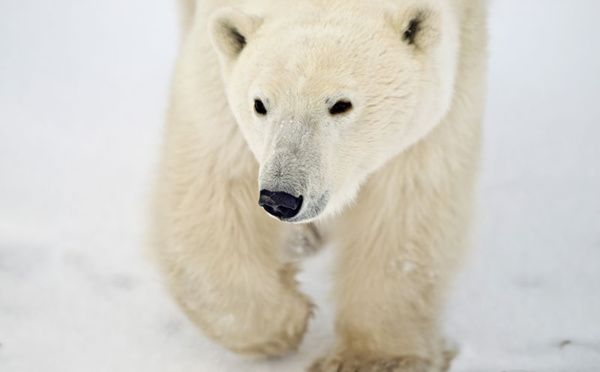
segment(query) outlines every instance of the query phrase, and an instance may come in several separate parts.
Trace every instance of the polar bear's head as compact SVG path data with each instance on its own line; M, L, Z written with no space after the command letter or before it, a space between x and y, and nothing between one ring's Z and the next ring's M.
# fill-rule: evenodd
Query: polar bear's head
M255 16L230 8L220 9L212 15L210 23L211 39L219 55L231 110L260 166L259 178L260 204L272 215L286 222L305 222L335 213L354 198L362 182L387 161L426 135L439 122L450 106L457 55L457 30L449 11L436 1L409 0L392 9L333 1L318 6L313 2L302 2L266 12L264 16Z

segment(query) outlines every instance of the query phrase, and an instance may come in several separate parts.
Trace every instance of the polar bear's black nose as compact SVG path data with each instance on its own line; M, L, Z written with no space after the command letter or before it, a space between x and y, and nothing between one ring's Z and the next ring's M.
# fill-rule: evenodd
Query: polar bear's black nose
M296 216L300 210L302 203L302 196L296 197L290 194L283 192L274 192L267 190L261 190L260 192L259 205L263 207L268 213L278 218L290 218Z

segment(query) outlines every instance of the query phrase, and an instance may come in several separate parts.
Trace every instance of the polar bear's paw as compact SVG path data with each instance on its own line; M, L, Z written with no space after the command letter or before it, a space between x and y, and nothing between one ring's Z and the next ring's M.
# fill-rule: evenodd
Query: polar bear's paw
M224 346L237 353L252 357L278 357L297 349L300 344L307 329L308 322L313 312L313 306L306 297L300 295L295 297L293 301L287 301L283 300L277 308L269 309L262 308L263 314L255 314L255 319L247 319L248 323L239 328L236 338L227 340L220 340Z
M442 372L438 369L434 369L429 361L418 358L409 357L373 359L372 358L348 355L338 354L331 357L320 358L309 367L308 372L434 372Z

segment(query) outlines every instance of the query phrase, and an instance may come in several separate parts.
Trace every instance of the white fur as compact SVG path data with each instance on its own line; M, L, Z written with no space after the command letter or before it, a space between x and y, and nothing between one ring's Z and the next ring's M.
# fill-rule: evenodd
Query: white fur
M452 354L444 351L438 323L449 281L463 257L478 160L486 62L485 0L391 0L382 2L317 0L182 1L182 44L174 75L156 203L156 254L173 294L189 317L211 338L236 352L278 356L299 345L312 305L294 286L295 267L279 258L290 226L269 217L257 204L259 188L304 196L301 212L286 222L314 222L339 251L336 291L338 310L336 323L337 345L327 356L310 367L310 371L440 371L446 369ZM353 102L350 112L332 116L328 110L339 99ZM412 44L402 36L416 18L421 22ZM264 102L267 116L254 112L254 99Z

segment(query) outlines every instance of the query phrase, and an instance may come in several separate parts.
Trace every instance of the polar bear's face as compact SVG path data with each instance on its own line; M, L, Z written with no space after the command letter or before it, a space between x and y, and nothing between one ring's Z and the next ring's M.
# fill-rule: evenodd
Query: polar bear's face
M288 14L262 19L228 8L217 11L211 18L211 37L220 57L230 106L250 147L260 164L259 185L261 192L261 205L272 215L286 222L305 222L336 213L353 199L366 178L390 159L425 136L441 119L450 105L456 60L457 40L455 27L442 17L443 12L432 5L413 1L412 5L394 11L369 8L342 9L338 6L328 10L287 9Z

